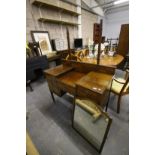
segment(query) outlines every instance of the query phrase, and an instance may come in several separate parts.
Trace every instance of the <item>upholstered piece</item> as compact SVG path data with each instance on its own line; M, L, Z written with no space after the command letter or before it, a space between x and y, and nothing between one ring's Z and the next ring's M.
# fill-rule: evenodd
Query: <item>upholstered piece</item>
M29 135L27 131L26 134L26 151L27 155L39 155L39 153L32 141L30 136Z
M113 80L111 90L116 93L118 94L122 91L121 90L125 83L125 80L122 78L118 78L116 79L117 81ZM126 92L128 88L128 85L130 84L127 84L123 92ZM119 83L120 81L122 83ZM117 82L118 80L119 82Z

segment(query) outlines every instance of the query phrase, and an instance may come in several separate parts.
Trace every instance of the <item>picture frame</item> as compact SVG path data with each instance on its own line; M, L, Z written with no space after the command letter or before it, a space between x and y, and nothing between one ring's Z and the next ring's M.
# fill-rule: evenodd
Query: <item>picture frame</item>
M72 124L72 128L81 136L96 150L97 150L97 152L101 153L102 150L106 140L108 133L109 132L112 121L112 120L108 115L106 112L102 112L99 118L98 118L94 121L92 116L89 115L91 115L84 107L84 109L76 103L76 99L84 99L77 97L79 98L74 98L74 106L73 111ZM95 134L94 131L97 131Z
M47 55L45 56L49 57L54 54L55 54L55 51L52 50L52 47L50 41L50 36L48 31L31 31L31 36L33 41L35 42L39 42L40 49L43 55Z

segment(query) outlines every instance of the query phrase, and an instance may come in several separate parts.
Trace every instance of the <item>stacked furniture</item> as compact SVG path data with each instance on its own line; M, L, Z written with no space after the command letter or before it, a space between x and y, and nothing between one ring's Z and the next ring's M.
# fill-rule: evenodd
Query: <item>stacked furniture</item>
M43 74L43 70L48 68L49 67L47 57L45 56L35 56L37 57L27 58L26 61L26 82L29 87L30 87L31 91L33 90L30 84L30 82L38 77L38 76L43 75L42 72Z
M120 64L119 68L122 69L127 69L129 66L129 24L122 24L121 26L121 30L120 32L118 45L117 49L117 53L121 55L125 58L123 62Z

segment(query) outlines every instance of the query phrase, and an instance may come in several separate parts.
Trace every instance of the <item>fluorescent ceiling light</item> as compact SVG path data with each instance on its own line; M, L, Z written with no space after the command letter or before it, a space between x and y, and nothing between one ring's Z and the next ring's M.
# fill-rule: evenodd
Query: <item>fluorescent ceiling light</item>
M119 0L114 2L115 5L123 3L128 1L130 0Z

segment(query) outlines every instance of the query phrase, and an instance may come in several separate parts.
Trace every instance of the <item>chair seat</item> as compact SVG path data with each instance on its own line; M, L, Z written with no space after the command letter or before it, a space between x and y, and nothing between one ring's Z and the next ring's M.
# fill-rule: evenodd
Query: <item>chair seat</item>
M124 84L120 84L123 83L125 83L125 80L121 78L117 78L117 80L121 82L121 83L119 83L116 81L114 79L112 85L111 90L116 93L119 94Z
M126 70L126 74L125 74L124 78L118 77L118 76L116 73L114 76L113 81L112 79L111 91L112 92L117 95L118 95L117 108L117 113L121 112L120 111L120 105L121 97L124 95L129 94L129 72L130 71ZM106 110L107 110L108 105L107 103Z

